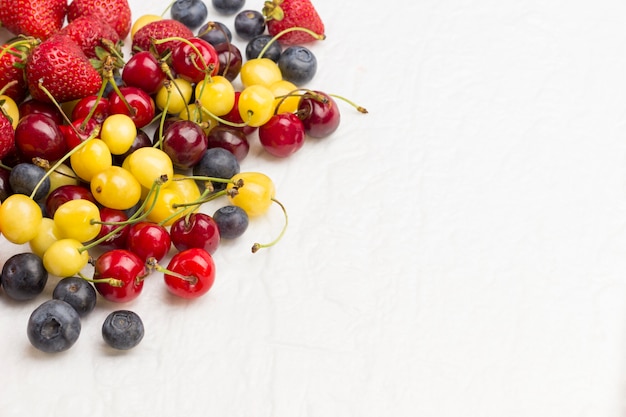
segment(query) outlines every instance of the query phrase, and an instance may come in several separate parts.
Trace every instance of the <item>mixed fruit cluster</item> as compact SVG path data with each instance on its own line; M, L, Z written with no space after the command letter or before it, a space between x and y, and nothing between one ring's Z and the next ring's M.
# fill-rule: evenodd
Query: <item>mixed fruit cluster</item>
M264 173L240 171L254 139L273 157L285 158L302 148L306 137L323 138L332 134L340 124L338 98L366 114L366 110L342 97L301 87L313 79L318 65L314 54L306 45L325 38L323 22L309 0L267 0L261 10L244 10L245 0L211 0L214 11L221 16L234 15L234 32L246 42L244 54L233 41L232 31L222 22L208 20L208 6L200 0L176 0L160 15L144 15L132 20L128 0L28 0L0 0L0 23L16 36L0 47L0 233L8 241L31 249L10 257L2 267L0 282L7 297L17 300L33 300L44 291L50 275L58 278L51 298L37 307L28 321L27 334L33 346L48 353L69 350L80 334L80 319L95 308L97 297L124 304L140 296L145 278L155 271L163 275L166 288L177 297L196 298L208 292L216 279L213 257L221 239L237 239L247 230L249 219L265 214L274 203L286 214L283 230L273 242L252 245L253 252L278 242L287 227L287 210L275 197L275 183ZM102 326L103 339L115 349L131 349L145 334L141 320L132 310L113 310ZM199 210L202 204L219 198L225 202L212 216ZM123 45L131 42L131 57L124 57ZM86 268L94 271L91 277L85 275ZM159 264L170 254L167 265Z

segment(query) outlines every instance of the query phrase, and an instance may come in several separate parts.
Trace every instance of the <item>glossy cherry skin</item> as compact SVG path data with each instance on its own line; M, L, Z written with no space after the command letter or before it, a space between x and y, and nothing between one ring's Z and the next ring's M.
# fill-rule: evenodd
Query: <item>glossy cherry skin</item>
M302 148L305 138L305 130L302 121L293 113L282 113L271 116L270 120L260 127L258 132L260 141L264 149L269 153L274 156L282 158L289 156Z
M138 129L148 125L154 117L156 110L154 100L146 92L139 88L130 86L119 87L120 92L133 110L132 114L126 105L115 91L111 92L108 97L109 103L109 114L125 114L131 117Z
M119 225L109 224L103 224L98 235L95 240L98 240L116 230L116 232L98 245L101 248L109 250L112 249L122 249L126 248L126 244L129 226L120 227ZM128 220L128 216L126 212L121 210L105 207L100 208L100 215L101 221L106 223L123 222Z
M126 244L126 248L134 253L145 262L149 258L153 258L157 261L162 260L167 254L171 247L171 238L167 229L159 224L146 221L131 224L128 230L128 234Z
M217 75L219 71L219 61L218 54L213 46L209 42L197 37L188 39L189 43L185 42L179 42L173 47L171 59L172 61L172 67L178 76L191 82L196 83L204 79L209 68L213 68L208 72L212 76ZM199 58L197 53L190 44L192 44L200 53L201 58Z
M209 291L215 280L215 265L212 257L206 250L199 248L192 248L177 253L172 258L166 269L175 273L180 276L164 273L164 280L167 288L171 293L180 297L190 299L199 297Z
M122 71L122 79L126 85L136 87L141 89L150 95L154 95L161 87L166 79L166 76L162 69L160 64L151 52L147 51L142 51L133 55L126 63Z
M220 236L217 224L212 217L204 213L199 212L197 213L191 213L188 217L184 216L176 220L170 227L170 234L172 242L178 251L182 251L191 248L201 248L213 255L218 248L220 241Z
M215 45L215 49L218 55L219 63L219 70L218 74L223 76L230 81L232 81L239 75L243 62L241 51L233 44L225 42Z
M94 106L96 107L91 117L95 119L100 124L104 121L109 114L108 106L109 107L108 99L105 96L98 99L97 95L90 95L78 101L72 111L72 120L77 120L79 119L84 120L89 114Z
M194 166L202 157L208 146L208 141L205 133L199 125L191 121L185 120L178 120L169 125L164 134L162 145L162 149L170 158L175 168L182 169L188 169Z
M15 130L15 144L19 155L26 160L30 160L36 157L42 158L51 161L57 160L64 156L68 149L63 134L54 120L44 114L34 113L21 118Z
M100 127L100 123L94 118L89 119L86 124L83 124L84 120L81 118L72 121L71 125L63 125L59 126L64 138L68 150L72 149L90 137L95 130L95 129Z
M19 109L20 119L30 114L42 114L47 116L51 118L57 125L61 125L63 122L63 118L59 110L51 103L46 103L38 101L33 99L30 99L25 101L19 105Z
M91 192L88 188L79 185L67 184L54 189L46 198L45 203L46 215L51 218L53 217L58 207L68 201L72 200L81 199L89 201L95 204L97 204L95 199Z
M207 136L208 144L208 149L218 147L223 148L231 152L237 159L240 162L249 154L250 145L247 136L242 130L224 125L219 125L210 130Z
M322 92L316 91L315 93L325 98L325 102L309 94L305 94L300 101L298 109L298 114L303 123L308 136L316 138L323 138L328 136L334 132L338 127L340 122L340 111L335 101L328 95Z
M125 249L114 249L105 252L97 258L94 264L94 272L93 279L96 280L113 278L121 281L122 285L118 287L110 284L102 282L93 284L100 295L107 300L114 302L128 302L137 298L140 294L143 288L143 279L147 276L148 272L144 261L135 254Z

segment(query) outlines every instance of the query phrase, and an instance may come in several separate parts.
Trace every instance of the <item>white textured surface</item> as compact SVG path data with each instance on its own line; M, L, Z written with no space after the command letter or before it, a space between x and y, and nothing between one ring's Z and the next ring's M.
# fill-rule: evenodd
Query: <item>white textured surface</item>
M315 4L326 22L328 39L312 47L319 60L319 73L309 87L347 96L371 110L366 117L342 106L343 125L330 140L309 142L291 160L275 161L256 152L242 164L242 169L266 171L274 180L292 221L281 244L252 256L248 251L251 242L271 237L282 223L279 212L254 223L241 242L221 246L215 257L219 273L214 287L206 297L189 303L168 297L158 275L146 281L144 294L129 306L143 317L147 331L144 341L133 351L115 355L103 347L99 331L104 317L115 306L103 302L83 323L83 334L70 352L48 356L32 350L25 335L26 319L37 303L11 303L0 293L0 416L75 416L408 417L539 417L568 416L611 417L624 416L626 248L626 3L616 1L585 2L480 0L397 2L387 10L365 3L316 0ZM168 2L160 0L150 4L132 0L133 14L160 13ZM2 242L0 262L22 249ZM262 2L248 1L246 8L261 8ZM211 16L230 25L233 19Z

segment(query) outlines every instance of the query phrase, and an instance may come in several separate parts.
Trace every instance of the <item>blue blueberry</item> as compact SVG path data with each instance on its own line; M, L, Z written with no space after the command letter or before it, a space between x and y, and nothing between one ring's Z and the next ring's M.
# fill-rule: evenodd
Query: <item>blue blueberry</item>
M80 317L76 311L71 305L64 301L52 299L43 303L33 311L28 321L27 328L27 333L30 343L37 349L47 353L55 353L65 351L74 345L80 335L81 329L81 324Z
M201 0L176 0L172 5L170 12L171 18L178 21L184 25L191 29L197 28L204 22L208 15L208 10L205 3Z
M234 26L236 34L244 40L248 41L251 40L257 36L263 34L265 30L265 19L262 13L256 10L244 10L237 14L234 19Z
M270 35L259 35L254 38L248 42L246 46L245 53L247 60L253 59L258 57L260 53L267 44L272 38ZM264 53L262 57L270 59L275 62L277 62L282 52L282 47L278 41L273 41L268 48Z
M20 194L31 195L35 188L42 178L46 175L46 171L42 168L32 163L23 162L18 164L13 167L9 176L9 182L13 191ZM46 177L37 190L34 196L34 200L41 200L47 195L50 189L50 181L49 177Z
M38 295L42 293L48 280L48 274L40 257L30 252L26 252L13 255L3 265L0 277L0 281L5 292L11 299L22 301L34 299Z
M226 239L234 239L241 236L247 229L249 224L249 218L245 210L237 206L232 205L228 205L217 209L212 217L218 226L218 229L220 233L220 237Z
M284 79L300 86L312 80L317 70L317 60L314 54L307 48L303 46L290 46L283 51L277 63Z
M89 313L94 310L97 300L97 294L95 289L91 283L84 279L79 277L67 277L60 280L55 287L52 295L53 299L56 299L64 301L68 303L76 310L80 317L84 317Z
M223 148L216 147L208 149L198 163L193 168L193 175L218 178L229 179L240 172L240 165L233 153ZM225 189L227 184L220 182L211 182L215 191ZM198 185L202 192L205 188L205 181L197 180Z
M208 22L201 27L198 31L198 37L204 40L214 46L219 45L217 44L228 42L229 44L232 40L232 33L228 27L224 24L220 22L215 21L211 22Z
M143 322L137 313L127 310L118 310L110 313L106 318L102 327L102 336L106 343L112 348L120 350L128 350L138 345L143 338L145 332Z
M226 15L230 15L235 13L242 9L245 3L245 0L212 0L212 4L215 10L220 13Z

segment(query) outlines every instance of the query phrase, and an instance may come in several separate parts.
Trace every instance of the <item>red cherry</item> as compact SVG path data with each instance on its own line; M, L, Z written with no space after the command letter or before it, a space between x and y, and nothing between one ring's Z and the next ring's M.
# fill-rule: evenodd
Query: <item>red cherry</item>
M139 88L150 95L155 94L161 87L166 79L166 75L162 70L160 64L151 52L147 51L140 51L132 56L125 65L122 74L122 79L127 86L131 86Z
M169 233L165 227L153 222L142 221L131 225L128 229L127 243L126 247L145 262L149 258L155 258L156 262L162 260L169 251L171 247L171 238Z
M20 117L22 118L30 114L42 114L47 116L51 118L57 125L61 125L63 122L63 116L55 105L51 103L46 103L38 101L33 99L30 99L23 102L18 106Z
M80 118L72 121L71 125L63 125L59 126L64 138L66 145L70 150L77 146L91 136L95 129L99 127L100 123L94 118L90 118L84 126L83 125L84 119Z
M194 37L185 42L179 42L172 48L172 67L178 76L191 82L196 83L204 79L206 75L206 70L212 66L211 76L217 75L219 71L219 56L212 44L200 38ZM200 53L201 59L193 47L195 47Z
M228 122L239 124L243 124L244 122L241 116L238 108L238 104L241 92L236 90L235 95L235 99L233 107L230 112L221 117ZM240 129L247 135L251 134L257 130L257 127L256 127L246 125L242 127L234 127L232 128Z
M239 129L224 125L218 125L211 129L207 136L208 144L208 148L214 148L219 147L230 151L236 158L240 162L249 154L250 145L247 136L241 129Z
M328 136L338 128L340 121L340 113L337 105L333 98L323 92L315 91L316 96L309 94L305 94L299 102L298 113L304 125L305 130L308 136L316 138L323 138Z
M108 99L102 96L99 100L97 95L90 95L78 101L72 111L72 120L77 120L79 119L84 120L89 114L94 106L97 106L92 116L98 123L102 123L109 114L108 105L109 107Z
M93 195L89 189L83 186L70 184L62 185L55 189L46 197L45 206L47 216L52 218L58 207L64 203L71 200L81 199L93 202L95 204L97 204Z
M243 61L241 51L233 44L229 42L223 42L214 46L218 56L220 65L218 74L223 76L230 81L232 81L239 75Z
M271 117L270 120L260 127L258 132L260 141L265 150L274 156L283 158L293 154L303 146L305 137L305 130L302 121L293 113L280 113Z
M121 281L121 286L116 286L103 282L97 282L94 284L96 289L105 299L115 302L127 302L136 299L143 289L143 279L147 276L148 271L143 260L133 253L125 249L114 249L101 254L94 264L93 280L109 279L113 279Z
M188 216L184 216L178 219L171 225L170 230L171 239L173 244L177 250L182 251L191 248L201 248L213 255L218 248L220 241L220 236L217 224L212 217L204 213L199 212L197 213L192 213Z
M193 167L200 160L207 149L208 143L206 134L198 124L188 120L177 120L170 124L165 131L162 144L162 149L170 158L175 168L182 169L188 169Z
M121 94L133 110L132 113L121 98L116 91L112 91L108 96L109 104L109 114L125 114L131 117L138 129L147 125L151 122L155 115L155 105L154 101L146 92L139 88L130 86L126 86L118 88Z
M120 229L114 234L99 244L99 247L106 249L122 249L126 248L126 242L128 234L128 225ZM123 222L128 220L128 216L125 211L104 207L100 209L100 215L101 221L106 223ZM103 224L98 235L94 240L98 240L119 228L119 225L111 224Z
M215 265L211 255L206 250L199 248L192 248L177 253L172 258L167 267L167 272L164 273L164 280L167 288L171 293L181 297L189 299L199 297L209 291L213 284L215 279Z
M15 146L20 156L26 160L30 160L37 157L52 161L57 160L64 156L67 151L67 146L63 134L54 120L46 115L41 113L34 113L21 118L15 130Z

